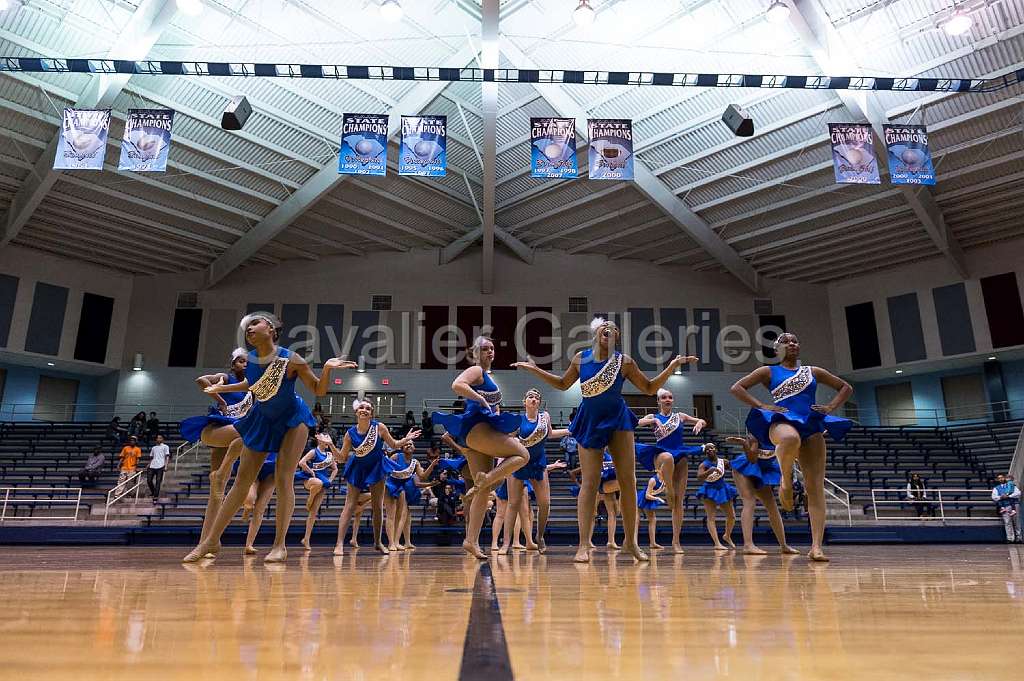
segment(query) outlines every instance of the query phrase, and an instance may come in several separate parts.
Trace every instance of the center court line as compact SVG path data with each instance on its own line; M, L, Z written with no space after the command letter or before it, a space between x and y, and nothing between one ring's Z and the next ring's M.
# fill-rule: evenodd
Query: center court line
M458 681L510 681L514 679L492 573L489 564L483 562L475 580Z

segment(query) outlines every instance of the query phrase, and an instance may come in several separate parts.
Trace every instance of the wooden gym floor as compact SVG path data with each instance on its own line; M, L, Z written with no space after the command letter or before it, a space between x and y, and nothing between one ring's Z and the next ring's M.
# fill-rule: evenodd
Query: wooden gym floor
M445 681L459 679L743 679L747 681L813 679L1004 679L1018 674L1017 654L1024 636L1024 548L1007 546L831 546L832 564L811 564L803 557L719 555L695 546L679 557L661 551L648 566L598 550L592 565L573 565L568 547L553 547L546 556L521 553L479 564L454 549L425 548L384 558L364 548L335 560L324 547L306 555L294 549L288 564L269 567L232 549L209 565L181 566L182 548L1 548L0 557L0 679L268 679Z

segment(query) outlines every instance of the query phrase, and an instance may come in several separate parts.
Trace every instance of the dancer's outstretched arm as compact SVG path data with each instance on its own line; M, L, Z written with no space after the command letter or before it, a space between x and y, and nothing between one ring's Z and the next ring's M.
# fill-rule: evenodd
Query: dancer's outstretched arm
M778 412L786 412L787 408L776 405L764 403L750 393L749 389L757 385L769 386L770 380L770 368L766 366L761 366L733 384L730 390L731 394L742 402L754 408Z
M526 370L533 374L549 385L558 390L565 391L575 383L579 377L579 367L581 359L581 354L577 353L572 359L570 364L561 377L540 368L529 355L526 362L516 362L511 365L512 368Z
M812 372L816 380L832 388L838 392L831 402L825 405L816 404L811 407L814 411L825 414L830 414L843 405L853 395L853 389L851 385L844 380L834 375L830 372L819 367L813 367Z
M386 425L382 423L378 423L378 434L384 441L387 446L395 450L400 450L407 444L415 441L421 435L421 431L417 429L412 430L403 438L399 440L394 439Z
M648 378L638 367L635 361L627 355L622 356L622 371L625 378L646 395L655 395L673 373L675 369L685 363L697 363L699 357L678 355L653 379Z
M212 385L217 385L226 383L230 377L226 374L222 372L220 373L200 376L195 379L195 382L204 393L206 388ZM217 402L220 407L224 407L228 405L225 400L217 394L212 394L213 399Z
M326 395L330 381L331 372L336 369L355 369L358 365L354 362L348 361L341 358L333 358L326 361L320 377L316 376L306 361L299 354L292 354L289 364L289 369L294 368L297 376L309 390L318 397Z

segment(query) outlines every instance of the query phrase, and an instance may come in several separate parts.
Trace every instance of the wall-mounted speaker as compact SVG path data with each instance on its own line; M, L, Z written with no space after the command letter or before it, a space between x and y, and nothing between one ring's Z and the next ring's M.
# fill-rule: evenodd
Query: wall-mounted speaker
M229 102L222 115L221 127L226 130L241 130L247 120L252 112L251 106L244 96L234 96Z
M722 117L723 122L728 126L736 136L745 137L751 137L754 133L754 121L747 111L734 104L732 104L727 107Z

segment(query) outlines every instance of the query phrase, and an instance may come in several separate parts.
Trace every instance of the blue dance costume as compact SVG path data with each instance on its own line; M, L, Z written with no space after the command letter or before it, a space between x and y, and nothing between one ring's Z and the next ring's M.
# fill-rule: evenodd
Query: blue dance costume
M463 414L450 414L442 412L432 412L433 423L441 425L460 446L468 446L466 440L473 427L480 423L486 423L493 429L499 432L509 434L514 433L520 426L520 417L514 413L496 413L501 406L502 396L497 385L487 373L483 371L483 381L479 384L471 387L489 403L487 409L475 400L467 400Z
M507 478L496 490L496 495L500 500L508 501L508 495ZM535 500L535 492L532 484L529 479L524 481L524 489L531 500Z
M451 458L443 458L438 461L438 469L446 471L450 473L461 473L462 468L467 465L467 460L463 455Z
M209 425L219 426L228 425L233 425L248 413L253 404L252 394L247 391L242 392L235 392L221 393L220 397L226 402L225 406L211 406L206 415L190 417L182 421L180 425L180 431L184 439L190 442L197 442L201 440L201 433ZM229 379L233 377L229 374Z
M275 474L277 452L270 452L266 457L257 474L257 481L261 482ZM232 474L237 476L237 471L239 466L240 460L236 459L232 467Z
M637 505L640 510L653 510L666 505L666 501L659 498L653 501L647 498L646 493L646 486L645 489L637 491ZM655 475L653 479L656 481L655 493L664 488L664 484L659 476Z
M306 465L314 472L312 477L300 467L295 472L295 481L303 482L314 477L320 480L325 489L329 488L332 484L330 478L330 470L331 464L335 461L331 451L324 451L317 447L311 460Z
M655 437L657 441L656 445L640 444L635 445L637 461L643 464L648 471L655 471L656 458L663 452L671 454L676 464L685 457L701 453L703 449L699 446L688 446L683 443L683 437L685 429L683 419L679 413L675 412L668 416L658 413L654 415L657 421L655 429Z
M590 449L602 449L606 447L615 431L634 431L638 420L627 406L621 394L624 378L622 371L623 355L617 351L607 361L599 362L593 358L593 350L587 349L582 352L579 370L581 390L583 399L569 429L580 446Z
M285 435L289 430L302 424L315 428L316 422L304 400L295 393L296 377L288 378L288 365L292 352L286 348L279 347L275 356L266 364L259 364L255 350L249 352L246 376L254 403L246 415L234 424L246 447L254 451L267 452L278 451Z
M769 387L775 404L786 408L787 412L777 412L761 409L751 409L746 420L747 429L759 442L764 449L775 449L769 435L772 424L785 423L794 427L802 440L816 433L828 432L834 441L841 442L854 423L847 419L819 413L811 409L816 399L817 382L813 375L812 367L801 365L794 369L788 369L780 365L770 366L770 378Z
M725 481L725 469L727 461L724 457L719 457L716 463L712 463L709 459L705 459L702 463L710 472L696 492L696 499L707 499L718 505L729 503L739 495L736 487Z
M384 441L379 436L379 423L375 420L371 420L366 435L361 435L358 431L358 426L351 426L347 432L351 442L351 449L349 457L345 464L343 474L348 484L361 489L367 488L385 479L385 476L398 469L397 465L384 455Z
M388 467L388 474L385 480L386 491L389 496L397 498L405 491L408 503L410 499L410 487L416 488L414 482L415 477L414 473L404 474L402 472L407 470L411 462L405 458L404 452L399 451L397 461L387 458L390 463ZM399 473L397 478L395 473Z
M543 481L547 465L547 459L545 447L550 431L550 415L546 412L539 412L537 422L529 420L524 413L521 418L518 437L530 455L529 463L512 473L515 478L524 481L534 480Z

